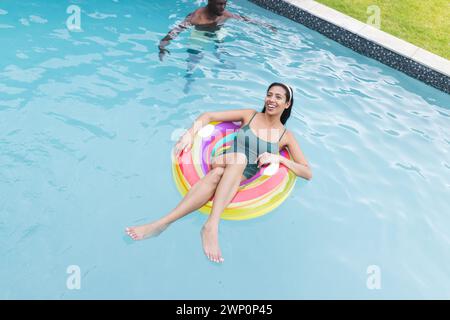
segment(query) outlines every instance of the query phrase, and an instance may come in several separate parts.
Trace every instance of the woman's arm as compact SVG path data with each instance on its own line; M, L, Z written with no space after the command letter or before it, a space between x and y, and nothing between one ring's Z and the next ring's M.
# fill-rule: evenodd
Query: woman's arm
M196 120L193 125L188 131L191 135L195 135L199 130L207 124L211 122L220 121L240 121L244 123L253 115L256 111L252 109L235 109L235 110L208 112L202 113Z
M312 180L312 172L307 160L304 155L299 146L293 134L289 130L285 136L283 140L286 139L285 144L289 151L292 157L292 160L287 159L284 157L280 156L280 163L284 164L287 167L291 170L298 176L308 180Z
M207 124L211 122L220 121L240 121L243 123L247 122L253 115L256 111L252 109L236 109L236 110L209 112L202 113L195 121L192 127L186 131L186 133L182 136L178 142L175 147L175 151L178 156L183 150L187 151L191 148L193 139L197 132Z

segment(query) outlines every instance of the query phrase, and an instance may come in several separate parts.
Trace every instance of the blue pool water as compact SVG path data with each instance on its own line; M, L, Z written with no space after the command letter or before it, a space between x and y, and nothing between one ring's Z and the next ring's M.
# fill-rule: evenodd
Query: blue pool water
M187 31L168 47L172 54L160 63L156 50L157 43L173 25L198 6L202 1L70 1L81 8L81 32L70 32L66 26L68 1L0 1L0 211L0 299L274 299L335 298L376 299L407 298L450 298L450 108L449 96L368 58L359 55L313 31L242 0L229 1L228 9L278 26L276 35L260 26L234 21L226 23L226 36L217 49L208 42L199 62L186 51L195 42ZM275 80L289 83L295 90L295 106L287 127L294 132L313 169L313 181L298 180L291 196L277 209L261 218L245 221L222 221L219 240L226 261L222 266L209 263L202 253L199 231L207 216L196 212L177 222L157 238L134 243L123 234L124 227L154 220L166 213L181 199L171 177L170 154L177 131L190 125L201 111L241 108L261 108L267 85ZM74 265L81 269L81 289L70 290L67 268ZM367 285L372 265L379 269L380 289ZM187 73L188 66L196 66L191 73Z

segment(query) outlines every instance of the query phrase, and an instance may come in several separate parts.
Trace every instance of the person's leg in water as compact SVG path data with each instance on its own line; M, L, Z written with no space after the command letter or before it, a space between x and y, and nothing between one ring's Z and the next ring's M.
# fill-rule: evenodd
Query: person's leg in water
M137 240L141 240L158 235L168 227L171 223L196 210L200 208L209 201L209 200L214 194L216 188L224 171L225 168L217 166L211 170L208 174L195 184L191 188L181 201L170 213L158 220L144 225L129 227L125 229L132 239Z
M242 157L237 161L236 157L230 157L230 155L223 155L216 158L212 165L212 169L209 173L193 186L179 204L167 215L157 221L139 226L130 227L125 229L127 233L133 240L141 240L158 235L168 227L173 222L200 208L209 201L214 194L225 172L228 167L232 167L236 170L228 170L226 181L231 181L238 180L237 186L239 186L239 182L245 179L242 175L246 162L239 164L238 162L243 162ZM205 253L210 258L218 253L221 258L220 251L218 244L218 224L220 217L219 213L219 219L209 219L202 230L202 240ZM242 168L236 171L237 165ZM235 179L231 179L232 175L236 175ZM226 184L222 184L222 188L226 188ZM220 257L217 261L219 263Z
M247 163L247 157L242 153L232 153L225 156L226 165L222 176L216 188L211 213L208 218L201 231L202 243L204 251L209 259L216 262L223 262L224 260L221 253L218 240L218 229L220 220L220 216L225 209L235 196L241 182L246 179L243 175L243 173ZM220 158L217 164L220 165Z
M224 59L224 55L230 55L225 51L224 51L220 45L223 42L216 41L215 46L214 44L213 54L219 62L215 64L215 68L212 69L215 78L219 78L219 75L220 71L225 69L230 70L235 70L236 68L235 64L225 58Z
M187 63L187 68L185 76L186 82L183 91L185 94L189 93L190 87L191 85L194 81L194 76L193 74L197 66L203 58L205 54L201 51L196 49L189 49L187 50L188 54Z
M221 50L219 46L220 41L216 41L214 45L213 54L217 59L219 62L224 63L224 59L223 61L221 54Z

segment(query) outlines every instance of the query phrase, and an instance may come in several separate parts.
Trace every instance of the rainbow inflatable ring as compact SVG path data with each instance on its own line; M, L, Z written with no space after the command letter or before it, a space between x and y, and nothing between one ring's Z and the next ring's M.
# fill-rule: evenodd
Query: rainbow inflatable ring
M266 214L280 205L287 197L294 187L296 178L295 174L283 165L272 164L262 168L257 174L249 179L242 181L235 197L221 215L221 219L232 220L240 220L251 219ZM224 149L229 148L240 127L240 122L211 122L200 130L194 138L192 148L186 152L182 152L177 159L172 153L172 167L174 180L179 191L184 197L190 188L210 171L211 160ZM213 198L198 211L210 214ZM284 148L280 154L290 160L290 154Z

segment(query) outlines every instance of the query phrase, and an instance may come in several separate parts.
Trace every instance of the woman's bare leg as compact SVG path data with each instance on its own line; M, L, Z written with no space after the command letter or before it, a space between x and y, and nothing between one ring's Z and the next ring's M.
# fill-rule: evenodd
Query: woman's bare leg
M218 228L220 220L220 216L224 210L236 195L240 182L244 179L243 174L247 161L245 155L240 153L227 154L225 169L215 191L213 205L211 213L208 219L202 229L201 233L203 248L206 255L209 259L215 262L223 262L224 260L221 253L218 240Z
M224 171L224 165L216 164L210 172L193 186L177 206L170 213L156 221L142 225L125 228L127 233L133 240L141 240L150 237L159 235L163 231L173 222L198 209L208 202L213 195Z

